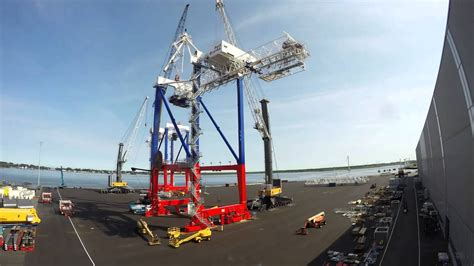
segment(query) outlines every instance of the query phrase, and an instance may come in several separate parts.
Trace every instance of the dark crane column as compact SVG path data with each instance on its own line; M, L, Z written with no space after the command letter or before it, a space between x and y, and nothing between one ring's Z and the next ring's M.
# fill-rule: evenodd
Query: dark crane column
M124 162L123 157L123 149L124 145L123 143L119 143L118 158L117 157L116 174L116 182L122 182L122 167Z
M272 148L270 136L271 136L269 119L267 103L268 105L269 101L265 99L263 99L259 102L261 103L262 114L265 125L268 135L263 137L264 146L265 168L265 180L266 184L273 184L272 158Z

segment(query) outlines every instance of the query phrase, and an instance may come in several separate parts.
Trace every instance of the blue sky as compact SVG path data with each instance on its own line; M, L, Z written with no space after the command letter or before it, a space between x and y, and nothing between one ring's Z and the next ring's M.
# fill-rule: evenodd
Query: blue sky
M254 48L280 36L285 31L306 44L312 56L306 62L306 71L272 83L258 82L265 96L269 99L273 137L279 169L338 166L345 164L346 156L350 155L352 164L383 162L415 157L415 147L420 134L434 87L442 49L448 5L447 1L228 1L224 3L244 50ZM0 115L0 160L37 164L39 141L43 141L42 161L44 165L112 169L115 163L117 145L136 113L144 97L153 95L153 83L159 72L186 1L77 0L73 1L21 1L1 0ZM204 52L225 35L213 1L192 1L186 27L197 45ZM231 84L207 95L203 98L233 145L236 146L235 84ZM207 118L203 116L201 146L204 164L227 162L233 159ZM247 108L246 150L247 170L263 170L263 145L257 132L251 128L252 121ZM136 143L127 166L147 167L148 163L147 145ZM178 120L187 121L185 112L178 110Z

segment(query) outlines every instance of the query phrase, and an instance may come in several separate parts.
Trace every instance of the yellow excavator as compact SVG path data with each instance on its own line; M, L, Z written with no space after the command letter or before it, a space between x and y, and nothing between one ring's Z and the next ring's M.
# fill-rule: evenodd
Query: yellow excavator
M25 223L34 225L38 225L41 221L41 220L38 216L35 209L33 208L24 209L12 208L0 208L0 224L14 224Z
M148 236L148 245L152 246L161 244L161 243L157 235L152 233L152 232L149 228L147 223L142 219L139 219L137 222L137 228L139 233L144 236Z
M210 228L206 228L198 231L195 233L191 233L193 234L186 235L182 238L180 238L182 234L181 233L180 228L176 227L175 227L168 228L169 245L174 247L177 248L182 244L193 240L198 243L199 243L203 240L211 240L211 238L212 232Z

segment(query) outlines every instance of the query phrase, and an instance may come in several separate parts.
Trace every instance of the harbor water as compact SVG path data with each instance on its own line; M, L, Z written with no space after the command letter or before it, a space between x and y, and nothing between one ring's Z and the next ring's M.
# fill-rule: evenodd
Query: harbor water
M398 165L388 165L390 166L353 169L350 172L346 170L338 170L298 172L277 173L275 176L287 181L301 181L312 180L320 178L337 177L346 177L351 176L355 177L370 176L389 171L398 168ZM70 172L64 171L64 184L69 187L94 188L103 188L107 187L108 179L108 174L83 172ZM0 182L4 181L10 184L21 185L28 183L36 185L38 178L38 170L10 168L0 168ZM223 174L215 173L211 174L203 173L202 178L202 186L221 186L227 184L233 184L237 182L236 174ZM59 186L61 183L60 171L50 170L42 170L40 174L40 184L43 186ZM149 188L149 176L138 174L135 175L125 174L123 178L131 186L135 188ZM247 173L247 184L256 184L264 182L264 173ZM184 176L178 174L175 178L175 185L181 185L184 183Z

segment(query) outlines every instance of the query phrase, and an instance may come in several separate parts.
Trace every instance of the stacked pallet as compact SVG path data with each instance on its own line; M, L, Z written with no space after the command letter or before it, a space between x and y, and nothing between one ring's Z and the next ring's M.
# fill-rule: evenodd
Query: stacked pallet
M35 195L35 191L34 190L30 190L26 188L19 186L15 187L9 186L3 186L5 187L0 187L0 198L17 199L24 199L31 200L33 199Z

